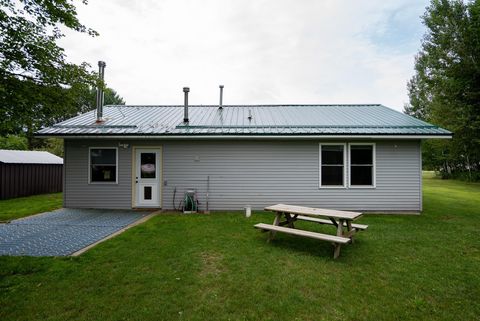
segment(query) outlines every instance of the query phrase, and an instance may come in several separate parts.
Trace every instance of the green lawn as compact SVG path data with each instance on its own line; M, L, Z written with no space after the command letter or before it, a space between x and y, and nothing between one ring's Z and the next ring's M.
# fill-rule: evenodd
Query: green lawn
M354 245L344 247L338 260L332 261L332 246L325 242L280 235L270 245L265 242L265 235L251 227L258 222L271 222L272 214L256 213L248 220L238 213L184 216L175 214L159 216L114 238L75 258L34 258L0 257L0 320L265 320L478 320L480 315L480 185L426 178L424 184L424 213L420 216L366 216L360 222L370 224L369 230L361 234ZM329 227L319 227L303 222L313 229L324 229Z
M54 194L45 194L19 198L4 200L0 201L0 222L4 222L38 213L49 211L62 207L62 193L56 193Z

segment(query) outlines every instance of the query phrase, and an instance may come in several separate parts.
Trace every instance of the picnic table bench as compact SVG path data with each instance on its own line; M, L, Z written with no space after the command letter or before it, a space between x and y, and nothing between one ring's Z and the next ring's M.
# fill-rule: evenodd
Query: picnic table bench
M339 256L341 245L354 242L354 237L356 233L367 229L368 225L352 223L363 215L359 212L343 211L328 209L314 208L292 205L278 204L272 206L266 207L265 210L275 212L276 214L273 224L258 223L254 227L260 229L265 232L270 232L267 241L268 242L274 238L276 232L311 238L331 242L334 246L334 260ZM294 223L298 220L330 225L336 226L336 235L333 235L308 231L295 228Z

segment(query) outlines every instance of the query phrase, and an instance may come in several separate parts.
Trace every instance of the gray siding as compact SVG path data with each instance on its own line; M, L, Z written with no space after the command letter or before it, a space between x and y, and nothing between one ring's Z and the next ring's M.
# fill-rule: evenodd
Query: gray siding
M126 149L118 148L118 184L89 184L88 166L89 162L89 147L118 147L118 142L113 142L101 140L87 141L70 140L65 142L65 152L64 163L65 173L64 206L74 208L110 208L114 209L131 208L131 164L132 160L131 149Z
M206 197L207 176L210 176L209 210L241 209L248 204L256 210L275 203L287 203L328 208L376 211L421 211L421 165L419 141L376 141L376 188L362 189L319 189L319 141L239 141L129 141L130 149L119 148L119 185L88 185L88 146L118 146L118 142L97 140L97 142L72 140L66 142L66 188L65 207L78 207L131 208L131 178L132 146L162 145L163 149L163 177L164 181L162 203L163 209L173 209L173 190L177 190L175 206L178 206L184 190L188 188L197 188L201 211L205 209Z

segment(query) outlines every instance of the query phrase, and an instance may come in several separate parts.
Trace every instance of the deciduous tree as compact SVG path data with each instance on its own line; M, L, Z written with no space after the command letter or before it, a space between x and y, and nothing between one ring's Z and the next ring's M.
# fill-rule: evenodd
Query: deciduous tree
M408 84L410 104L405 108L405 112L412 115L446 128L454 132L454 137L451 141L431 142L426 142L424 158L430 165L442 171L443 175L466 173L471 178L475 178L475 172L480 171L480 1L440 0L432 0L423 17L423 22L428 29L423 39L421 48L416 58L415 67L415 74Z
M33 133L40 128L65 119L92 108L92 88L103 85L87 63L76 65L68 62L63 48L58 46L57 40L64 36L61 31L61 27L70 29L95 37L97 32L83 25L78 19L74 0L0 0L0 137L12 134L26 135L30 148L34 147ZM118 104L124 101L112 90L106 89L106 103L110 100ZM82 4L86 5L88 1L82 0Z

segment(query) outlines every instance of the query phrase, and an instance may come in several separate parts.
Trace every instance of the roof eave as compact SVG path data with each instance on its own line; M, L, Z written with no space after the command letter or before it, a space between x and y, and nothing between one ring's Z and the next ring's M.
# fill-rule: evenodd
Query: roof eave
M345 134L319 134L293 135L289 134L279 135L262 134L252 135L248 134L242 135L237 134L231 135L220 135L216 134L206 135L198 135L192 134L186 135L170 134L164 135L128 134L105 134L101 135L97 134L36 134L35 137L42 138L82 139L88 138L107 139L136 139L140 138L145 139L225 139L451 139L454 133L420 134L355 134L347 133Z

